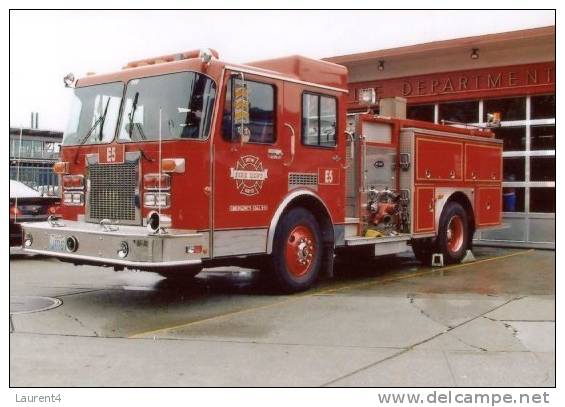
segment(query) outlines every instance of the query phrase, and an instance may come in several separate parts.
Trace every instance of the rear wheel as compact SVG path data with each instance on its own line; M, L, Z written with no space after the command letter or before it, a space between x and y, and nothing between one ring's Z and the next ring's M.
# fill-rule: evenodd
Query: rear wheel
M465 255L467 249L468 249L471 238L469 234L468 217L466 212L462 206L456 202L448 202L443 209L439 224L437 240L437 251L443 254L445 264L457 263L461 261Z
M278 288L284 292L296 292L308 289L317 279L321 265L322 253L322 241L319 226L313 215L304 208L293 208L285 214L277 227L273 244L272 263L272 273Z

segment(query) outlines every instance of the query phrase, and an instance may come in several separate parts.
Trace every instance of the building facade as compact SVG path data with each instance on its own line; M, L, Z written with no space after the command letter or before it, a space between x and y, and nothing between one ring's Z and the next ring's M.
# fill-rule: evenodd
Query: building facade
M482 232L477 237L478 241L502 245L547 248L555 248L555 137L555 26L533 29L463 38L384 50L332 57L326 60L347 66L349 70L349 92L348 110L352 112L365 111L369 108L378 113L378 105L368 106L360 104L359 96L364 89L374 89L377 98L404 97L407 101L407 117L431 122L473 126L484 126L490 113L500 113L500 127L494 129L495 135L504 141L503 164L503 200L504 222L509 228Z
M19 181L37 190L45 195L56 195L58 192L58 186L59 180L57 174L53 173L52 166L58 159L63 133L58 131L42 130L31 128L13 128L11 127L9 131L10 179Z

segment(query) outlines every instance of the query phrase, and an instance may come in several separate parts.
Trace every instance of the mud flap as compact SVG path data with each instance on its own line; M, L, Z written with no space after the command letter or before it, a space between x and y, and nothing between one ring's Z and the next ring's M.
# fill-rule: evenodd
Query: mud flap
M335 256L333 244L325 244L324 247L322 256L321 273L329 278L334 278L334 260Z

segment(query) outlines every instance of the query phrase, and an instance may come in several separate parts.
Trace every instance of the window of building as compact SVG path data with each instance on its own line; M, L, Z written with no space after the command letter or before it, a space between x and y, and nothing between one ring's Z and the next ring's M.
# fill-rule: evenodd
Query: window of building
M518 127L502 127L494 129L495 137L499 139L503 140L503 151L526 151L526 126L520 126Z
M487 114L497 112L501 113L501 121L509 121L526 120L526 100L525 96L520 98L511 98L499 99L485 100L483 110L483 121L487 122Z
M275 87L270 84L263 83L245 80L245 85L247 90L249 105L249 123L244 124L249 130L249 138L248 142L255 143L273 143L276 137L275 133ZM232 106L232 83L234 79L230 79L227 86L222 126L222 132L225 139L230 140L239 140L239 133L236 127L239 123L232 123L232 114L231 110ZM236 88L241 85L241 80L236 78Z
M434 115L435 105L431 104L426 105L407 105L407 118L410 119L434 122Z
M531 150L555 150L555 125L549 125L547 126L531 126L530 130L531 144Z
M464 102L459 102L439 103L439 116L438 118L440 123L443 121L461 123L475 123L479 122L479 101L466 101Z
M530 181L538 181L545 182L550 181L555 181L555 173L556 169L555 164L555 156L534 156L530 158Z
M41 157L43 152L43 142L40 140L33 140L32 143L32 156L36 158Z
M549 213L555 213L555 188L537 187L531 187L530 190L530 212Z
M33 140L22 140L21 143L21 151L17 151L17 156L25 157L27 158L32 157L33 149ZM18 148L20 144L18 141Z
M336 145L337 109L337 101L334 97L308 93L304 93L302 104L302 142L306 145L328 147L332 147Z
M503 212L525 212L525 188L518 188L508 187L503 189Z
M17 157L18 145L19 144L17 140L15 138L11 138L13 139L10 139L10 156L13 157Z
M525 181L525 157L503 157L503 177L504 181L510 182L514 182Z
M531 119L548 119L555 118L555 95L544 95L540 96L531 96Z

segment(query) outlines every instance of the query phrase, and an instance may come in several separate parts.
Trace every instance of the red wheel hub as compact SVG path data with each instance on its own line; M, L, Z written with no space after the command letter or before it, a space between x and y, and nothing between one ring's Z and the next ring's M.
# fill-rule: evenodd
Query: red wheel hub
M289 233L286 245L286 251L285 256L288 269L293 276L298 277L304 276L306 274L311 270L317 248L317 242L313 232L308 226L302 225L298 225Z
M450 220L448 224L447 231L447 245L450 252L455 253L459 251L463 244L464 238L464 229L463 220L458 215L454 215Z

